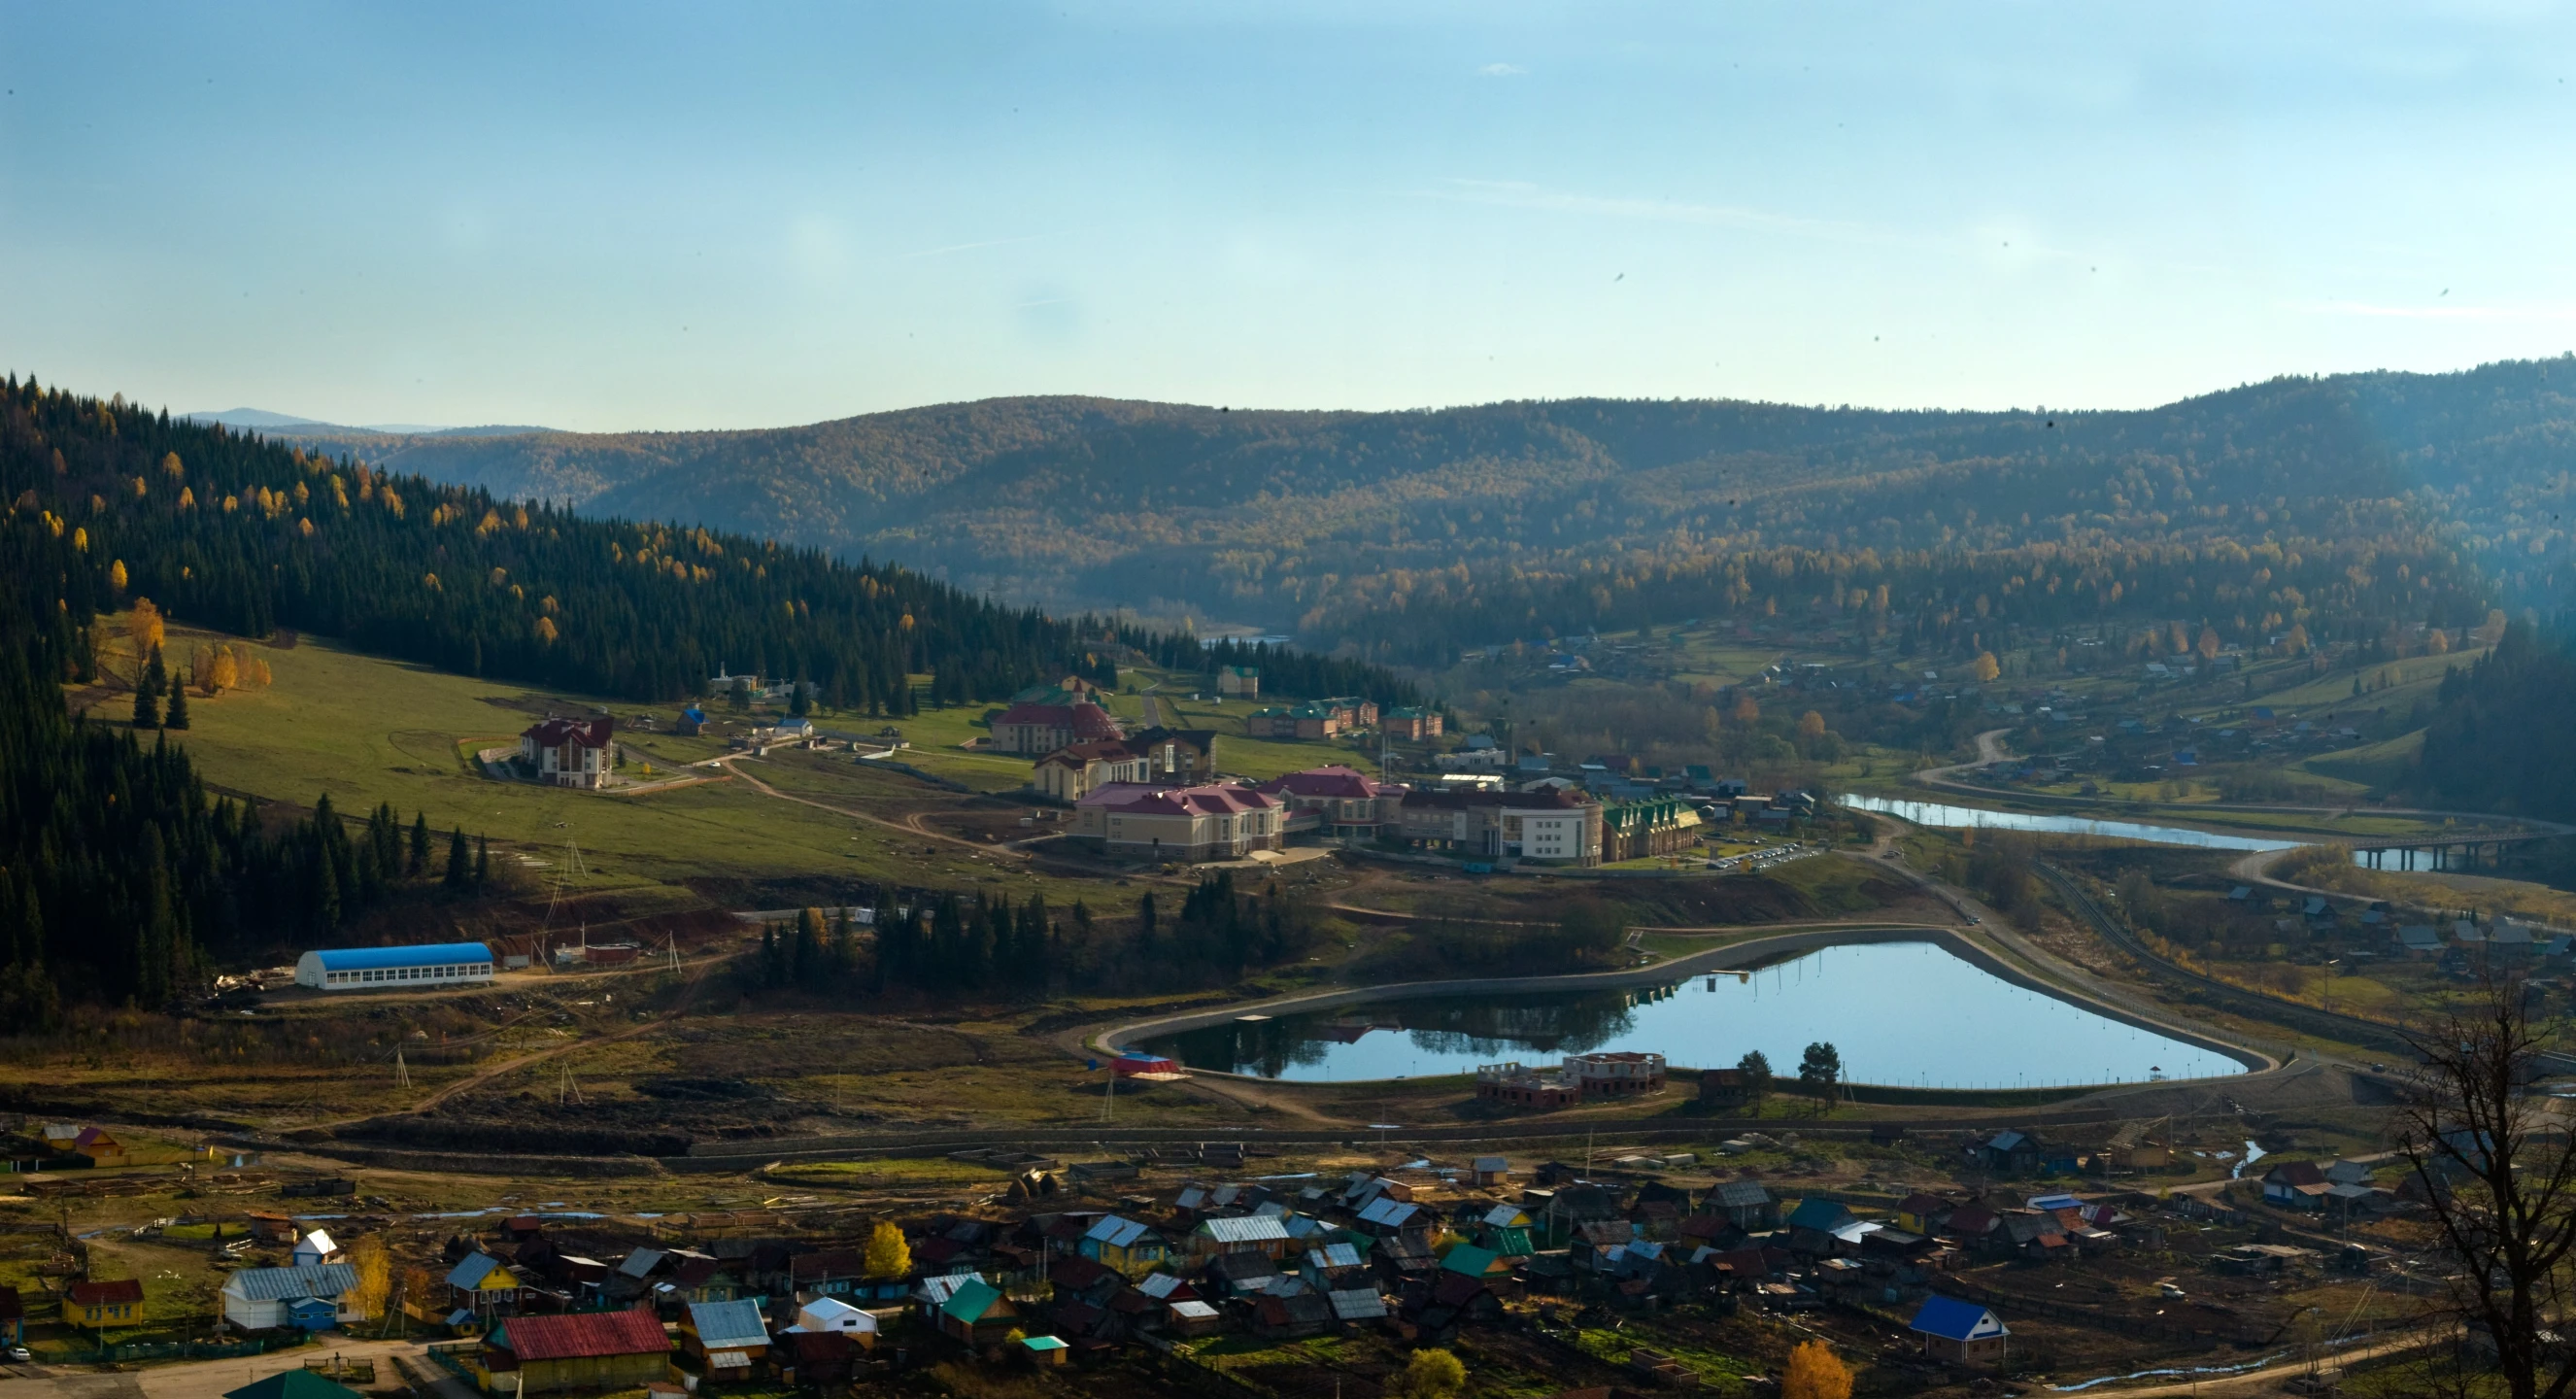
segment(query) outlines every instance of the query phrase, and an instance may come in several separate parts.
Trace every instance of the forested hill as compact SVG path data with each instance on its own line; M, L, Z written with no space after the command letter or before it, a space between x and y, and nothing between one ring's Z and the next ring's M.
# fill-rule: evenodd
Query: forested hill
M1071 625L1030 610L994 605L905 569L842 562L822 553L715 531L579 517L552 507L529 508L480 488L438 485L109 401L79 397L11 379L0 385L0 498L9 502L0 538L0 568L32 599L52 652L87 668L89 619L148 596L170 617L254 637L281 625L342 637L363 648L448 669L651 701L693 696L716 669L811 679L839 706L906 713L915 700L908 673L932 673L937 700L989 700L1087 659Z
M1842 551L1979 550L2106 539L2258 539L2453 528L2510 591L2549 587L2566 556L2567 463L2576 444L2576 360L2555 359L2435 376L2380 374L2274 381L2137 412L1886 412L1747 403L1571 400L1404 413L1254 412L1080 398L1007 399L894 412L792 428L742 432L417 438L361 434L329 441L409 472L618 515L689 520L922 567L961 585L1062 608L1109 605L1302 630L1315 641L1369 640L1369 618L1425 602L1449 607L1494 580L1586 580L1781 546Z

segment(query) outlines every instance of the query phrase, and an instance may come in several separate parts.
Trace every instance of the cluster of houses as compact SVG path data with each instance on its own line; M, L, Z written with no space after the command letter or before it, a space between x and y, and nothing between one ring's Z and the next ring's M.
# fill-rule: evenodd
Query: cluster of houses
M1634 1185L1594 1181L1557 1162L1537 1168L1535 1184L1516 1189L1505 1157L1477 1157L1469 1168L1414 1181L1378 1173L1193 1184L1096 1208L1058 1208L1041 1198L1018 1220L937 1217L914 1233L902 1277L870 1276L864 1249L765 1240L719 1240L707 1249L637 1246L618 1258L591 1258L532 1219L511 1221L498 1244L453 1239L440 1266L411 1269L403 1304L417 1319L477 1337L472 1370L491 1392L628 1387L666 1379L672 1364L697 1377L833 1387L869 1370L883 1342L935 1353L941 1344L1046 1365L1222 1331L1283 1341L1368 1328L1416 1345L1449 1342L1465 1329L1502 1322L1507 1306L1527 1297L1577 1297L1637 1310L1688 1300L1789 1311L1851 1294L1877 1303L1910 1292L1921 1349L1956 1364L2000 1362L2009 1330L1987 1309L1938 1295L1937 1276L1960 1256L1944 1233L1987 1207L1914 1197L1890 1225L1863 1221L1829 1197L1783 1201L1758 1179L1730 1179L1699 1193L1650 1179ZM345 1288L345 1264L299 1263L242 1283L241 1326L320 1321ZM2099 1208L2059 1227L2100 1233L2126 1218Z
M1069 836L1113 857L1164 860L1238 859L1254 851L1281 849L1295 835L1347 842L1395 843L1414 849L1450 852L1466 859L1566 865L1597 865L1604 857L1603 807L1581 793L1551 787L1533 792L1463 789L1418 789L1374 779L1352 768L1334 765L1288 774L1262 782L1221 781L1196 784L1108 781L1078 797ZM1640 820L1633 828L1641 833L1653 823Z
M1263 707L1245 718L1246 735L1253 738L1316 741L1329 740L1347 732L1379 727L1380 709L1374 701L1358 697L1339 697L1308 701L1293 705ZM1408 711L1417 723L1422 711Z
M1741 820L1751 826L1783 830L1816 814L1815 798L1804 792L1736 799L1731 805L1702 805L1674 795L1605 802L1573 782L1545 781L1519 788L1446 782L1422 786L1384 781L1345 765L1325 765L1262 781L1190 779L1211 766L1197 735L1159 732L1135 740L1075 745L1039 760L1036 787L1076 808L1069 836L1115 858L1187 861L1238 858L1303 837L1445 854L1469 862L1582 866L1683 852L1718 824ZM1157 740L1153 755L1135 751L1148 736Z

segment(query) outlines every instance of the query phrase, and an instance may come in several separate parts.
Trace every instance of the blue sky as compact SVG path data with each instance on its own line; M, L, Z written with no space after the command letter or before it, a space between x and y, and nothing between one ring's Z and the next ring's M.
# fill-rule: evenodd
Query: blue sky
M185 410L251 405L347 422L530 422L595 430L770 425L977 396L1069 392L1237 405L1390 408L1585 394L1959 407L2140 405L2282 373L2449 368L2576 347L2576 16L2555 5L1262 4L757 6L0 4L0 367Z

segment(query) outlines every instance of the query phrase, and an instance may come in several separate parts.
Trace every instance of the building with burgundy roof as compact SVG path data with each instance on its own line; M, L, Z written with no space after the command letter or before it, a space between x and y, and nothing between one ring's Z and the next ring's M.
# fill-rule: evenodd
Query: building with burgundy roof
M1278 799L1237 783L1174 787L1145 783L1110 783L1079 799L1070 836L1106 854L1120 857L1187 861L1238 858L1260 849L1279 849L1284 842L1285 812Z
M1048 753L1033 765L1031 789L1060 801L1075 802L1091 791L1111 783L1157 783L1174 786L1192 786L1213 779L1214 732L1203 730L1178 730L1157 726L1123 739L1110 739L1071 744Z
M1122 727L1085 689L1031 700L1016 700L990 723L995 747L1004 752L1037 758L1074 744L1121 740L1126 736Z
M1397 805L1392 833L1412 847L1452 852L1465 858L1570 865L1596 865L1604 858L1602 806L1577 790L1544 787L1533 791L1434 789L1405 791Z
M520 759L542 783L594 789L606 785L615 763L614 720L605 716L588 720L551 717L524 731L520 737Z
M1257 784L1257 790L1281 802L1288 814L1286 829L1290 834L1312 832L1328 838L1374 839L1382 833L1392 833L1405 790L1401 785L1382 783L1349 766L1331 765L1291 773Z

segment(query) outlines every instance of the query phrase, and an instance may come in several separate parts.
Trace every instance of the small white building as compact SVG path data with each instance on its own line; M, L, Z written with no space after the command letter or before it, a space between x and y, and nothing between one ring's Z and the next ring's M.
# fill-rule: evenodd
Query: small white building
M325 1230L315 1229L298 1241L290 1254L293 1265L304 1266L337 1263L343 1261L343 1253Z
M874 1346L879 1328L878 1319L870 1313L835 1297L823 1296L803 1304L798 1311L796 1330L813 1333L830 1332L844 1334L862 1346Z
M453 943L374 948L323 949L304 952L296 964L297 986L332 991L487 982L494 977L494 959L489 947L480 943Z
M245 1268L230 1274L221 1291L224 1319L233 1327L244 1330L273 1330L296 1325L308 1330L323 1329L317 1322L345 1323L366 1320L364 1313L344 1306L343 1301L358 1285L357 1269L343 1262L285 1267Z

